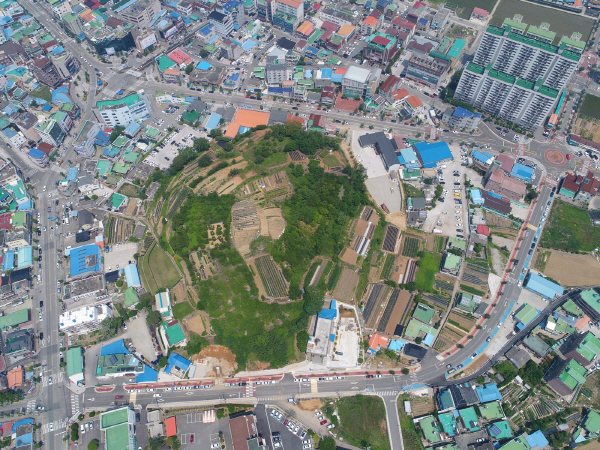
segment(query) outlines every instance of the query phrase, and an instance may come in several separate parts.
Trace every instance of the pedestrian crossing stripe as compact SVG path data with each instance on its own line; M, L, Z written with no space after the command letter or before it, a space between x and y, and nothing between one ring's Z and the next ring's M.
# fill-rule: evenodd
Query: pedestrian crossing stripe
M527 228L533 230L531 231L537 232L538 228L533 225L530 223L528 223Z
M318 393L318 380L315 378L311 378L311 393Z
M130 403L135 404L137 396L137 392L138 391L134 390L130 393Z

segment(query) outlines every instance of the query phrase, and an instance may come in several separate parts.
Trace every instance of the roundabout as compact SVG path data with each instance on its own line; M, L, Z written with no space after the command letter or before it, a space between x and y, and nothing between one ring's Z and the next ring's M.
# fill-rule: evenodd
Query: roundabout
M563 152L556 149L548 149L544 154L545 159L551 164L556 166L560 166L564 164L567 160L566 156Z

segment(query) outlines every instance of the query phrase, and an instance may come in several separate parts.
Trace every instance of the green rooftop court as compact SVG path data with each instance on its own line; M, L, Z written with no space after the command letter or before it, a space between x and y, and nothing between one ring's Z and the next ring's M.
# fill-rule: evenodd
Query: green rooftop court
M169 345L174 346L182 342L186 339L183 331L178 321L176 323L169 327L165 321L163 327L166 333Z
M432 319L435 314L435 310L426 305L421 303L417 303L416 307L413 314L413 317L426 324L430 324Z
M147 136L153 139L157 137L160 132L159 130L151 126L146 126L145 133Z
M467 246L467 242L463 239L457 238L451 235L448 239L447 244L447 248L451 248L453 247L458 248L464 251L466 251Z
M129 171L130 167L128 164L120 163L115 163L112 170L115 173L123 175L127 173Z
M433 444L440 442L442 439L440 435L440 431L438 423L433 416L427 416L419 421L419 425L421 429L426 440Z
M126 198L126 197L122 195L114 192L111 198L111 206L116 209L117 209L125 202Z
M459 410L459 414L461 418L466 429L467 429L471 432L479 431L481 429L477 415L473 407L463 409Z
M443 413L438 416L441 425L445 433L451 436L456 435L458 430L458 426L453 414L451 413Z
M482 417L487 420L491 420L500 419L504 417L504 413L500 403L498 400L483 404L479 406L479 410Z
M129 445L129 425L126 423L120 425L114 426L106 430L105 434L106 440L106 450L130 450Z
M455 255L451 253L447 253L445 256L442 268L448 271L453 272L457 271L460 269L460 265L463 259L459 256Z
M497 440L505 439L513 437L513 433L509 423L505 420L501 420L492 424L486 425L490 435Z
M139 299L135 290L136 289L134 289L130 287L123 292L124 296L124 302L125 306L129 308L130 307L139 301Z
M101 428L103 429L115 426L115 425L126 424L128 421L128 413L129 409L126 407L107 412L101 414Z
M128 145L129 140L126 136L120 135L122 136L118 136L113 142L112 144L114 147L123 148L127 143Z
M4 329L8 327L14 327L22 323L28 322L30 319L29 309L22 309L6 315L0 317L0 329Z
M165 55L164 54L157 58L156 61L160 72L163 72L168 69L175 65L175 63Z

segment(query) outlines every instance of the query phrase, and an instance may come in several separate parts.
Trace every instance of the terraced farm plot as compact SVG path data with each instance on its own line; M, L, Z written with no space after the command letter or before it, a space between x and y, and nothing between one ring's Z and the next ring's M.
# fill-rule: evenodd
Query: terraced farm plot
M190 191L190 189L186 186L184 186L177 190L169 197L168 206L166 217L170 220L179 209L180 207L186 199Z
M474 318L470 318L465 315L452 311L450 314L447 322L459 329L465 332L469 332L472 329L476 322Z
M395 264L396 255L392 254L388 254L385 261L381 275L381 279L387 280L391 277Z
M289 153L289 155L291 159L293 162L297 162L301 161L305 159L305 155L301 152L297 150Z
M394 253L396 245L400 232L398 228L392 225L389 225L386 231L383 244L382 246L382 250L387 252Z
M479 261L475 262L471 261L468 261L463 276L462 281L463 281L477 285L487 285L488 276L489 274L489 267L487 261Z
M286 298L288 294L287 287L287 283L284 278L283 275L269 255L265 255L255 259L255 264L263 284L268 295L273 298Z
M449 298L445 298L441 296L433 294L422 294L425 299L435 303L444 308L446 308L450 300Z
M256 209L252 203L247 201L242 201L233 205L232 212L232 220L234 228L241 230L250 228L254 228L259 226L259 218Z
M417 238L409 236L405 234L402 241L402 255L412 258L416 258L417 255L420 249L420 240Z
M344 267L340 276L339 280L331 293L332 297L341 301L351 303L354 297L354 292L359 281L360 277L355 271L349 268Z

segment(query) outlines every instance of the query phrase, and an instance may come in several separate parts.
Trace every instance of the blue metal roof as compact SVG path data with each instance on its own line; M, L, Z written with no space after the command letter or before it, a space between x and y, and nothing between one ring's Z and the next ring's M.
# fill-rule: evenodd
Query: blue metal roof
M493 154L492 156L489 152L481 152L477 150L474 150L471 154L472 157L477 160L485 164L489 164L491 159L493 158Z
M524 165L520 163L515 163L511 172L511 176L521 179L525 181L530 181L533 175L534 169L530 167Z
M158 376L158 372L150 367L146 365L145 365L143 373L137 375L136 378L136 383L149 382L154 382L156 381Z
M70 256L70 276L74 277L89 272L98 272L100 269L100 250L98 246L94 244L90 244L84 246L71 249Z
M502 401L502 397L495 383L489 383L484 385L484 387L478 386L476 387L476 391L479 398L480 402L484 403L496 400Z
M538 430L533 433L525 437L529 445L533 448L537 446L539 446L540 449L545 447L545 446L549 445L549 441L546 438L541 430Z
M325 319L332 320L336 317L337 317L337 311L334 309L323 309L318 313L318 317L321 318Z
M126 347L123 339L121 339L106 345L101 348L100 356L105 356L119 354L130 354L129 350Z
M141 286L141 282L136 264L130 264L124 267L124 271L128 287L132 287Z
M390 350L395 351L401 351L401 350L407 342L400 340L394 340L392 341L391 341L388 347Z
M17 267L22 268L27 267L33 265L33 246L26 246L28 247L19 248L17 254L18 262Z
M466 109L461 107L457 107L453 113L453 116L461 118L472 117L481 117L481 114L472 112Z
M200 61L196 68L200 70L209 70L212 66L211 64L206 61Z
M36 148L34 148L29 151L28 155L32 157L32 158L39 159L43 158L46 154L42 151Z
M424 167L434 167L437 162L454 158L447 143L443 141L430 143L422 142L414 144L414 147L418 153L421 161ZM430 166L433 162L434 166Z
M483 200L481 195L481 191L478 189L473 189L469 192L471 192L471 198L474 204L483 204Z
M526 282L525 286L527 289L537 293L548 299L553 299L557 295L563 295L564 289L559 285L539 275L530 272L529 276Z
M14 268L14 250L10 250L5 253L3 263L3 269L4 271L11 270Z
M165 369L165 373L170 374L171 370L175 367L183 371L187 371L192 362L176 353L171 353L168 358L168 363Z
M207 122L205 126L205 128L209 131L218 127L222 116L218 114L214 113L212 113Z
M126 128L124 131L125 134L129 136L133 136L134 135L140 130L141 127L142 126L134 122L131 122Z
M76 181L78 172L78 168L76 167L71 167L68 172L67 176L67 180L74 182Z
M211 24L207 25L200 30L200 33L204 35L205 36L209 35L212 30L213 26L214 25Z

